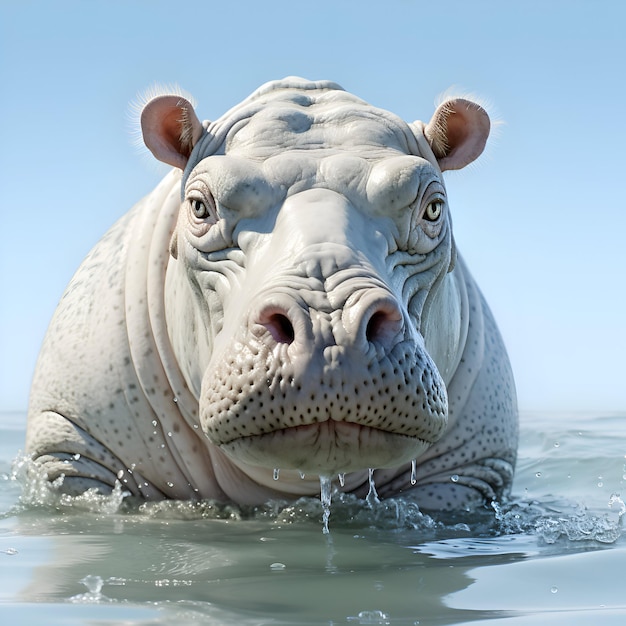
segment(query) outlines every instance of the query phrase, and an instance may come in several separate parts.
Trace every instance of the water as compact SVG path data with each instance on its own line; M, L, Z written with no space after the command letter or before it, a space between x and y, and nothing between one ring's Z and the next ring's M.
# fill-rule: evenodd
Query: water
M525 415L522 422L520 455L512 501L473 514L432 519L404 500L379 500L374 488L366 502L327 491L328 511L317 498L247 509L212 503L157 503L138 507L128 503L121 489L111 497L62 498L35 481L22 488L28 464L12 462L23 445L24 414L0 414L0 621L7 624L190 625L194 624L268 626L389 624L396 626L463 624L503 626L536 625L625 624L626 620L626 541L623 530L626 489L626 415ZM330 533L321 532L326 512Z

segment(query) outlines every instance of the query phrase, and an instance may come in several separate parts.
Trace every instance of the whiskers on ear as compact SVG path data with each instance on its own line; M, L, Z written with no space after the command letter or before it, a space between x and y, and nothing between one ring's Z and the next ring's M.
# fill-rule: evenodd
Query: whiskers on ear
M147 148L144 143L141 127L141 115L146 104L154 98L165 95L173 95L180 96L190 102L195 109L196 103L193 97L187 92L179 86L175 84L161 84L155 83L137 95L129 104L127 112L127 120L131 144L143 160L150 163L153 168L161 172L168 171L171 167L156 160Z
M501 135L502 129L506 123L501 117L492 101L482 96L461 89L457 86L453 85L437 96L434 103L436 108L448 100L456 98L462 98L474 102L479 105L486 111L489 116L491 125L489 137L485 149L479 158L461 170L456 170L455 172L469 171L477 167L481 167L481 163L483 163L490 159L492 147L497 142ZM447 172L448 175L452 172Z

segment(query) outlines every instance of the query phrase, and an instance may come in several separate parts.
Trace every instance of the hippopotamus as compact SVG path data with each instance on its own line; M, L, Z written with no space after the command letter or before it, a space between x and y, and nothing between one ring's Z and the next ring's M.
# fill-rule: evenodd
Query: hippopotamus
M120 488L140 499L215 500L243 505L319 494L320 477L331 478L340 490L364 497L372 474L379 497L410 497L424 510L468 510L504 497L510 489L517 449L517 409L512 369L494 319L455 245L444 172L465 167L483 152L490 130L489 115L476 101L451 97L437 107L429 123L405 121L348 93L335 83L292 77L267 83L216 121L200 121L188 98L166 93L147 102L140 115L143 140L155 158L173 167L158 186L120 219L90 252L67 287L50 324L37 362L29 404L26 449L48 478L69 494Z

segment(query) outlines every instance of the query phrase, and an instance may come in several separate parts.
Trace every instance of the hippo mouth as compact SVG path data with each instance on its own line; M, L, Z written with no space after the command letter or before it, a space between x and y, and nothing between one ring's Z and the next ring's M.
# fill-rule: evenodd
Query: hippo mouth
M423 439L391 432L352 422L328 420L323 422L284 428L267 433L241 437L219 446L223 451L236 460L256 466L279 469L293 469L303 473L326 474L345 473L369 468L389 468L408 462L422 455L432 443Z
M207 370L200 400L200 421L207 439L235 460L255 466L328 474L375 468L395 467L415 459L442 436L447 426L447 392L435 366L425 352L417 350L410 342L399 342L392 350L381 355L375 352L367 359L336 347L307 355L299 352L297 359L277 358L262 342L232 344L230 351L220 356L215 367Z

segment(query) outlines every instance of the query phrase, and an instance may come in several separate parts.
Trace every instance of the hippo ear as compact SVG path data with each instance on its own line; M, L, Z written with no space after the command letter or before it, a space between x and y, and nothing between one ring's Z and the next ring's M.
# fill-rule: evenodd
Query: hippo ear
M490 130L490 122L488 114L481 106L472 101L460 98L444 101L436 110L431 120L424 128L424 133L437 159L442 171L460 169L472 162L483 152Z
M141 127L145 144L157 159L173 166L184 169L193 148L204 132L204 128L198 119L190 102L179 96L169 95L155 97L147 103L141 114Z

